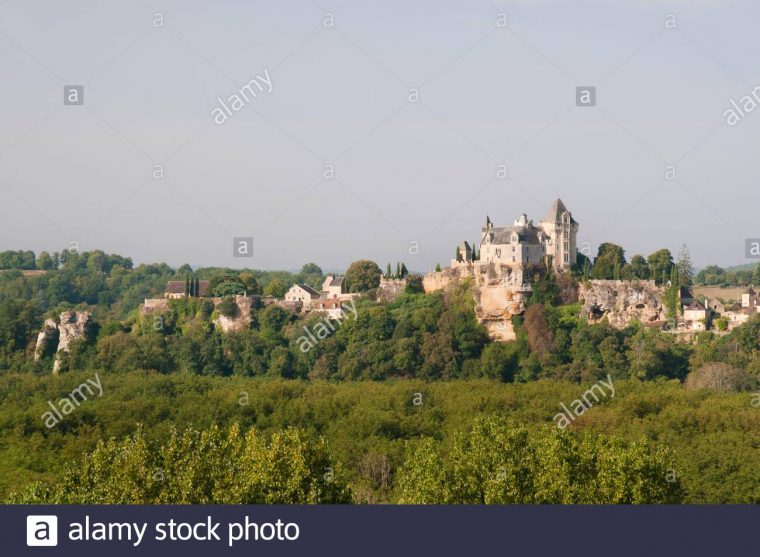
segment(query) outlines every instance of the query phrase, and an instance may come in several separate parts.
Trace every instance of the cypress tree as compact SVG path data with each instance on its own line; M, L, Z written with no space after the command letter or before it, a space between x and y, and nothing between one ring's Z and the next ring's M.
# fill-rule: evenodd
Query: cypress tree
M689 287L693 285L694 273L694 267L692 263L687 245L683 244L680 251L677 263L679 278L679 285Z

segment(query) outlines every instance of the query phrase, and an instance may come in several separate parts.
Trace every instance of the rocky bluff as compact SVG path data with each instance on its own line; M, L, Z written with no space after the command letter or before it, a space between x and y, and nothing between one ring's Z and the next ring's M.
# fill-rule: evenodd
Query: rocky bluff
M526 304L532 293L532 287L525 281L529 271L506 265L476 261L456 265L438 272L430 273L423 278L423 286L426 293L438 290L446 290L465 280L471 280L476 305L475 310L478 321L486 327L492 339L500 341L514 340L516 336L511 320L513 316L521 314L525 311Z
M57 374L61 368L61 355L69 352L70 343L75 340L86 339L90 332L92 324L91 315L88 311L71 311L61 312L58 323L53 319L48 319L44 322L42 330L38 334L35 350L35 361L39 361L45 354L55 353L53 373Z
M580 284L579 298L583 304L580 316L592 323L596 323L606 318L610 325L616 328L624 328L635 320L645 324L651 324L665 321L667 309L663 304L664 289L655 285L654 281L591 280Z

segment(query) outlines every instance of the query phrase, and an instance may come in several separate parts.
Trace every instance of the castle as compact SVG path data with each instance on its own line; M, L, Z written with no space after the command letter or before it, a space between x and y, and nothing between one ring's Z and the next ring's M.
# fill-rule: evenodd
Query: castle
M475 249L466 242L459 245L457 259L452 260L452 267L477 261L487 264L493 263L515 267L550 265L557 271L566 271L576 264L577 233L580 226L559 197L537 226L523 214L511 226L495 227L488 216L482 230L479 244Z

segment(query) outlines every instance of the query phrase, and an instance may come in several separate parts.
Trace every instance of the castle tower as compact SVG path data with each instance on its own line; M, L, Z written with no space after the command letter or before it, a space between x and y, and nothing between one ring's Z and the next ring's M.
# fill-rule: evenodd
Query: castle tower
M576 264L577 234L579 227L579 223L573 219L572 214L565 206L559 197L554 203L541 223L541 227L548 237L546 248L546 256L552 258L554 269L559 270L569 270L571 266Z

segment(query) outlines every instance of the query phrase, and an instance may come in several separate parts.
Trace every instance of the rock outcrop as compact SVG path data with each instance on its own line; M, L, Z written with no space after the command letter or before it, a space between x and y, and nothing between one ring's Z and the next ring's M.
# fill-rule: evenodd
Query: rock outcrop
M526 272L522 268L492 263L477 262L462 264L426 275L423 279L423 286L426 293L438 290L446 290L467 279L471 279L473 284L473 292L476 304L475 310L478 321L486 327L492 339L499 341L515 340L516 336L512 323L512 317L524 313L527 300L532 294L531 286L526 281Z
M69 353L69 348L72 341L88 338L92 322L90 313L85 311L80 312L71 310L60 313L58 324L54 319L46 319L41 330L38 334L34 358L38 362L44 355L54 351L56 355L54 360L53 373L58 374L61 368L61 353Z
M43 329L38 333L34 356L34 361L37 362L45 355L53 351L53 349L57 347L59 335L58 332L58 325L54 319L46 319L43 326Z
M579 297L583 304L581 316L591 323L596 323L606 318L610 325L617 328L624 328L635 320L645 324L651 324L666 321L666 310L662 301L664 290L651 281L592 280L580 285Z
M220 314L216 317L215 324L219 329L225 333L242 330L249 328L252 320L251 311L255 303L255 298L246 296L235 296L234 301L237 308L234 315L228 317ZM216 307L222 300L222 298L211 299Z

